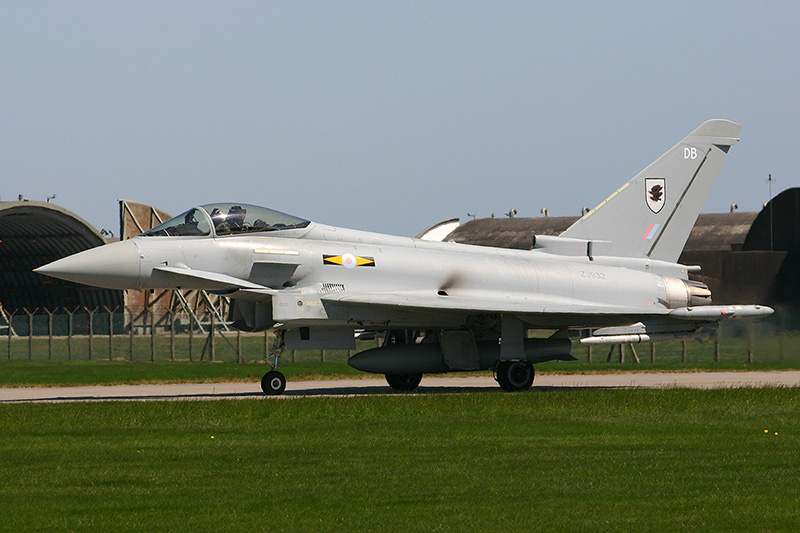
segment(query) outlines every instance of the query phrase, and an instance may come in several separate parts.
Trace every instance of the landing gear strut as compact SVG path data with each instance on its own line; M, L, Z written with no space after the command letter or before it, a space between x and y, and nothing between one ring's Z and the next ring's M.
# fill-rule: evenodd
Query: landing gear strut
M499 361L496 366L495 371L495 378L503 390L510 392L522 391L530 389L534 380L535 372L532 364L528 361Z
M271 350L274 359L270 364L271 370L264 375L261 381L261 387L263 392L268 395L278 395L283 393L286 387L286 379L284 375L277 370L279 363L279 359L285 348L284 338L285 330L280 330L276 332L275 340Z

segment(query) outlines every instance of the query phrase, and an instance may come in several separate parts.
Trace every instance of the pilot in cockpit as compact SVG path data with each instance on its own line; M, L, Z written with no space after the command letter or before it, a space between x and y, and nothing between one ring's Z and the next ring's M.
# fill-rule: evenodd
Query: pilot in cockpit
M230 208L228 213L226 219L228 223L232 229L242 229L244 226L244 222L246 213L245 209L238 205L235 205Z
M210 214L216 231L219 233L224 230L230 229L226 221L226 215L218 208L214 208Z
M195 211L196 210L192 209L188 211L187 211L184 217L184 223L187 225L192 225L197 226L198 222L195 218Z
M195 217L196 209L191 209L184 214L184 223L173 227L169 230L164 229L166 233L170 235L198 235L202 233L198 227L198 222Z

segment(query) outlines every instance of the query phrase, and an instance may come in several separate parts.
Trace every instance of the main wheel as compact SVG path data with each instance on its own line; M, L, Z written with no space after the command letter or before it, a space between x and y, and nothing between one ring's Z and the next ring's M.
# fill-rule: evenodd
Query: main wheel
M535 373L532 363L525 361L501 361L497 363L496 372L496 379L503 390L510 392L522 391L531 388L534 379Z
M386 374L385 376L386 380L391 387L393 389L397 391L411 391L417 388L420 383L422 378L422 374Z
M264 375L261 381L261 387L263 392L268 395L278 395L284 392L286 385L286 378L282 373L275 370L272 370Z

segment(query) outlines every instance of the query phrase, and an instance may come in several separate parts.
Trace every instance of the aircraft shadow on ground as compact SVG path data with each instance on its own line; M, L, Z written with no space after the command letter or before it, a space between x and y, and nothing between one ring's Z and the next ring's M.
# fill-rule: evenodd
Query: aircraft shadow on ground
M397 396L410 395L445 394L476 393L490 393L507 394L496 385L483 386L460 387L446 386L420 386L417 390L405 392L395 391L387 386L349 387L316 388L312 389L296 389L285 392L283 396L297 397L316 396L352 396L385 395ZM540 386L533 385L531 392L588 388L580 386L574 387Z
M344 397L377 396L433 395L442 394L485 393L505 393L496 386L476 387L420 387L414 391L402 392L394 391L387 386L369 386L367 387L343 387L296 389L288 391L278 396L266 395L256 391L250 392L221 393L176 394L129 395L123 396L105 396L85 395L65 396L42 398L24 398L4 400L0 403L61 403L84 402L121 401L191 401L237 399L285 399L307 397ZM534 386L530 391L535 392L585 388L578 387Z

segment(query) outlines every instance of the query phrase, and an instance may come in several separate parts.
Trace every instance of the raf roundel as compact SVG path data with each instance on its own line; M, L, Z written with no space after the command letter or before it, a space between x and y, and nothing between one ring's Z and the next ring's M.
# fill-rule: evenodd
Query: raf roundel
M343 266L349 269L357 267L375 267L375 261L373 257L368 257L356 256L352 254L345 254L341 255L323 255L323 264L328 265L336 265Z
M351 254L345 254L343 255L342 256L342 265L349 269L353 268L357 265L357 261L355 257Z

